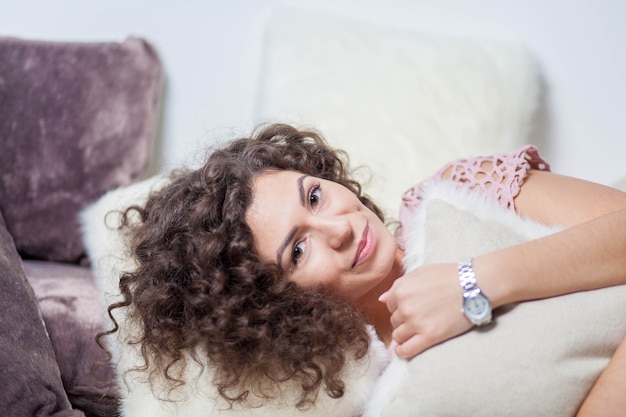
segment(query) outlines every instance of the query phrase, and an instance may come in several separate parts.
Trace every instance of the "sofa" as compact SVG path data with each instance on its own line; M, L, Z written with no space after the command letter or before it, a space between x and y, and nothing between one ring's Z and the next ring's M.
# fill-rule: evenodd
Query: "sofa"
M122 41L75 42L46 41L1 37L0 42L0 367L0 414L4 416L115 416L118 401L111 367L104 352L96 342L96 334L104 329L101 302L81 238L77 215L83 208L109 190L143 179L154 170L154 150L158 134L164 78L161 60L148 40L132 36Z
M145 406L139 414L125 414L116 386L119 381L94 337L104 328L105 295L93 281L102 257L88 256L79 225L79 213L97 201L159 171L155 156L164 77L161 61L147 40L132 37L122 42L46 42L0 37L0 193L1 228L0 287L0 317L11 317L1 323L1 363L7 364L0 378L6 388L0 395L0 410L5 416L75 416L146 415ZM432 165L458 156L513 148L525 143L540 94L537 65L524 48L406 33L281 8L268 26L262 61L264 76L260 81L258 122L283 121L319 127L334 146L347 149L357 162L374 168L374 183L367 190L391 212L404 185L380 182L381 177L398 178L393 168L411 170L410 181L432 171ZM371 150L378 137L386 137L389 149L405 149L407 154L421 157L408 165L381 163L387 157ZM293 409L265 407L265 415L291 415ZM342 407L331 401L309 413L327 409L341 414ZM106 245L103 232L91 240L91 246ZM385 107L394 117L380 117L375 110ZM345 99L369 104L376 100L377 106L346 104ZM89 219L94 225L103 226L103 216ZM357 390L360 405L369 390ZM371 55L387 58L371 66ZM325 27L325 37L314 36L320 26ZM508 79L507 83L494 85L493 79ZM463 103L461 113L449 103ZM113 208L126 205L120 196ZM214 415L222 415L216 402ZM503 109L502 102L516 104ZM436 144L436 155L428 150ZM202 402L203 416L209 412ZM313 67L315 79L308 73Z
M147 40L131 37L122 42L46 42L0 37L0 348L1 416L172 416L176 415L247 416L293 416L293 409L279 402L254 409L227 409L211 392L211 385L202 386L203 397L191 389L191 401L167 402L146 394L146 401L134 394L150 393L145 385L124 399L117 389L124 368L118 366L117 376L95 336L107 328L103 288L120 278L103 259L118 250L112 229L102 230L105 215L145 197L156 182L158 137L164 77L158 54ZM402 177L411 184L454 157L510 150L535 139L535 116L543 108L540 67L523 45L506 45L487 41L444 38L399 31L285 9L272 17L264 45L257 122L283 121L319 127L333 145L348 150L355 163L373 167L367 189L394 217L399 193L407 184L390 184L390 179ZM364 379L359 366L349 367L358 374L351 394L338 403L321 396L313 409L299 415L353 415L345 409L360 410L371 395L374 382ZM379 402L367 415L395 415L395 410L408 407L392 405L385 413ZM416 158L408 164L394 163L397 148ZM369 368L388 360L383 346L381 357L366 357ZM431 397L452 404L445 390L439 390ZM405 383L406 387L425 393L424 385ZM78 219L91 226L82 237ZM432 385L431 373L415 373L425 376L425 387ZM385 152L379 152L380 138L385 139ZM449 367L457 364L443 356ZM394 386L381 379L383 388ZM447 385L449 373L440 378ZM501 403L511 404L502 394ZM551 396L562 402L567 397Z

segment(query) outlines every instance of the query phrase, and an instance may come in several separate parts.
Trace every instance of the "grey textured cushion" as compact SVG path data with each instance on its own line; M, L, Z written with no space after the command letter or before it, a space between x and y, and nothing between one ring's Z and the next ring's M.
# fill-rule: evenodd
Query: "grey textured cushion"
M0 213L0 388L0 414L5 417L44 416L67 417L83 416L83 412L72 410L63 387L53 349L47 336L33 292L27 281L22 268L22 263Z
M153 143L158 123L163 77L160 60L149 43L137 38L129 38L123 42L45 42L0 37L0 164L0 206L19 253L25 257L79 263L84 252L77 222L77 212L108 190L131 182L143 176L152 156Z
M106 361L106 354L97 344L95 338L98 332L103 330L103 309L98 291L89 268L55 262L30 260L24 262L24 270L38 302L56 357L64 388L72 405L82 410L89 416L114 416L118 406L118 396L111 363Z

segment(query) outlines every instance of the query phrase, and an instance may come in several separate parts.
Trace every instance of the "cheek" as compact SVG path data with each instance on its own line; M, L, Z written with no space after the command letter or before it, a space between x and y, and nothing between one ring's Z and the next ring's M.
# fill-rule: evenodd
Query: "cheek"
M349 302L355 301L374 288L379 283L378 275L374 274L367 270L366 272L354 273L345 272L335 277L330 286L334 294L335 294Z
M322 287L335 292L338 288L339 279L337 271L333 270L333 268L329 268L328 263L320 267L312 268L306 272L306 275L298 281L303 285L310 288L315 287Z
M302 288L318 288L338 294L341 290L343 280L340 271L327 259L321 260L317 259L310 263L304 268L296 270L290 279Z
M299 276L291 278L296 284L305 288L317 288L322 291L331 293L349 302L353 302L360 297L374 288L378 283L377 275L369 273L356 274L343 271L343 273L333 268L329 268L328 264L323 267L315 269Z

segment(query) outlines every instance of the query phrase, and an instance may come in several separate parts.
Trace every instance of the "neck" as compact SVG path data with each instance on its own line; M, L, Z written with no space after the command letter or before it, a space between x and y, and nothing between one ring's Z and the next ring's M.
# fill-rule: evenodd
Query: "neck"
M378 336L388 347L392 341L392 334L393 328L390 321L391 315L386 304L377 299L384 293L389 290L397 278L404 274L404 270L402 260L404 251L398 250L394 264L386 278L371 291L359 300L357 302L357 306L366 316L368 323L374 327Z
M378 336L386 346L390 346L392 339L392 333L393 329L390 322L391 316L385 304L379 301L378 304L365 311L368 323L374 327Z

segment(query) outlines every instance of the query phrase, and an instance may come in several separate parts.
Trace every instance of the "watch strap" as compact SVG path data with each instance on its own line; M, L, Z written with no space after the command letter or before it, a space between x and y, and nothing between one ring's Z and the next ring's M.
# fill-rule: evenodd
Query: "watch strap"
M472 266L472 259L468 259L458 262L458 277L460 285L464 289L463 300L463 306L460 311L475 325L480 326L490 323L492 319L490 302L488 298L477 285L476 275ZM484 311L484 317L479 319L465 310L465 302L475 297L482 297L486 302L486 306L487 310Z
M458 274L459 282L462 288L468 290L476 286L476 276L474 271L472 267L472 259L462 260L463 261L458 262Z

